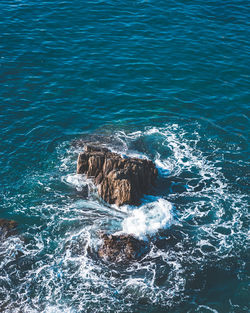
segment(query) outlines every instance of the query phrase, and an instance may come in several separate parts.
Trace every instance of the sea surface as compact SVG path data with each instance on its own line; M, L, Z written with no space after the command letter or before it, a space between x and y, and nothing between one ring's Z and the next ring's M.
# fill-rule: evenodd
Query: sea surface
M100 313L194 313L249 313L249 252L248 248L249 162L250 13L248 1L234 0L223 1L153 0L100 1L78 0L0 0L0 217L18 221L18 232L0 243L0 312L13 313ZM83 175L76 175L76 162L78 153L83 150L81 140L98 141L122 155L153 159L159 171L157 183L151 194L144 197L140 207L125 206L120 208L106 204L98 197L96 189ZM113 264L99 259L96 252L101 243L98 235L100 231L111 233L124 232L149 241L150 250L142 260L128 264Z

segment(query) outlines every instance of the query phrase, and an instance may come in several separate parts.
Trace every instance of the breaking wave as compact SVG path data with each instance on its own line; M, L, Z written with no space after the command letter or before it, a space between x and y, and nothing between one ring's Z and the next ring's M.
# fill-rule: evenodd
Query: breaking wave
M182 311L205 309L215 313L219 306L213 294L214 304L201 302L197 293L208 292L209 284L209 273L214 270L219 277L230 272L229 283L233 285L235 280L240 279L244 288L245 251L240 248L247 239L247 226L244 220L246 214L247 198L223 174L220 157L222 153L213 141L208 141L198 135L199 124L195 123L191 129L172 124L163 128L149 127L142 131L132 132L117 131L113 136L119 145L114 144L109 147L113 150L125 155L151 158L159 169L159 178L153 196L144 198L143 203L139 208L125 206L120 209L105 204L98 196L94 185L82 175L75 174L76 156L81 149L72 146L67 142L59 145L52 156L56 165L52 176L50 166L46 174L35 173L21 199L8 197L4 199L6 205L14 207L14 213L25 217L27 221L26 226L19 229L23 235L11 237L1 244L0 257L0 310L7 312L143 312L145 307L153 312L162 312L168 309L172 312L179 312L178 305L182 304ZM106 264L97 258L95 252L100 244L98 233L101 230L113 233L118 232L129 233L144 239L150 237L150 251L142 261L134 263L122 268L111 264ZM227 308L232 310L239 305L241 290L237 290ZM33 205L27 205L32 198ZM239 260L238 253L242 254Z
M125 218L122 224L122 233L132 234L142 239L147 235L155 234L158 230L163 229L166 227L170 227L173 222L173 218L172 207L171 203L166 200L160 198L160 199L145 204L139 208L131 211L133 212L129 214L129 217ZM147 200L149 202L149 196Z

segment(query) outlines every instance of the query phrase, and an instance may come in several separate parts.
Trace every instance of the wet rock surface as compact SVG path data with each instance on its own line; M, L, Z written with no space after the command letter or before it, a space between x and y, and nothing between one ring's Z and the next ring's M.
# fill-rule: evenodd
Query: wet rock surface
M92 145L85 145L85 151L79 154L77 162L77 174L85 174L89 177L93 177L95 183L98 187L98 192L102 199L110 204L115 204L119 206L124 204L137 205L140 203L140 198L145 194L149 193L152 186L155 182L158 173L156 168L152 161L146 159L130 158L124 158L104 147Z
M10 236L15 234L16 232L17 224L18 223L13 220L1 219L0 220L0 241L1 241Z
M98 251L98 256L103 259L109 261L118 263L119 262L125 263L141 259L149 250L149 246L147 242L138 239L131 235L122 234L120 235L113 235L101 234L100 236L103 241L102 245Z

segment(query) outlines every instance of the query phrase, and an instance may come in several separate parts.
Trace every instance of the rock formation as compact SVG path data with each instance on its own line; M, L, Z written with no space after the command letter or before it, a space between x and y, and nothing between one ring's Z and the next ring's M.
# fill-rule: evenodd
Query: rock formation
M143 194L147 194L157 178L157 170L152 161L146 159L130 158L122 158L119 154L111 152L109 149L86 144L84 152L79 154L77 164L77 174L85 174L89 177L93 177L95 183L98 187L98 192L102 199L110 204L115 204L119 206L125 204L138 205Z
M141 240L137 239L131 235L113 235L101 234L101 238L103 239L103 245L99 248L98 252L98 256L103 259L108 261L115 262L124 262L124 263L141 259L146 253L148 250L148 244Z
M0 241L10 236L11 235L15 234L15 231L18 223L13 220L0 219Z

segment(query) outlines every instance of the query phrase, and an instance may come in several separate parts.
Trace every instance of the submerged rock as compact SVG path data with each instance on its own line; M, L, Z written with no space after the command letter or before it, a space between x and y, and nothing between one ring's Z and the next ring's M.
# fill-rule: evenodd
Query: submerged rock
M138 205L143 194L147 194L157 178L157 170L152 161L146 159L130 158L124 158L104 147L89 145L85 145L85 152L79 154L77 162L77 174L85 174L89 177L93 177L95 183L98 187L98 192L102 199L110 204L115 204L119 206L125 204Z
M14 234L17 227L17 222L13 221L15 220L0 219L0 240L4 240L3 239L8 237Z
M98 256L108 261L115 262L126 262L138 260L142 258L148 251L148 244L144 241L137 239L131 235L113 235L101 234L101 238L103 239L103 245L99 248L98 252Z
M121 148L123 147L123 143L121 141L118 137L111 134L105 134L105 130L102 134L86 134L80 139L76 139L71 142L72 146L79 149L83 148L87 145L93 145L98 146L107 145L111 147Z

